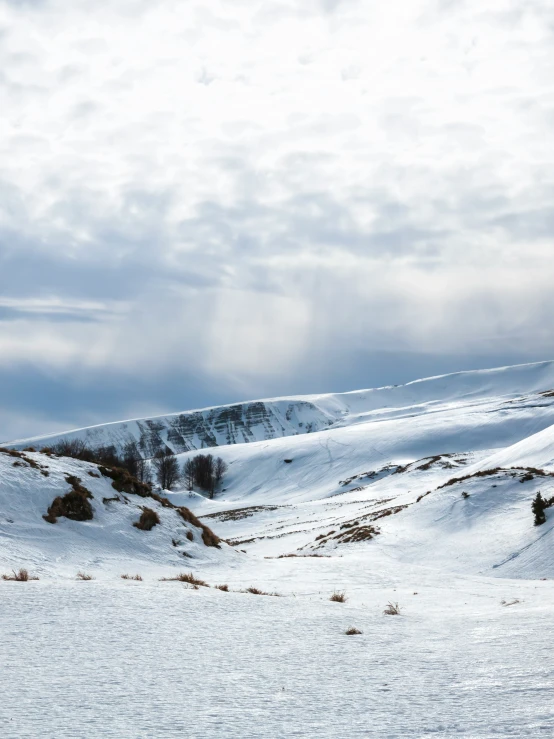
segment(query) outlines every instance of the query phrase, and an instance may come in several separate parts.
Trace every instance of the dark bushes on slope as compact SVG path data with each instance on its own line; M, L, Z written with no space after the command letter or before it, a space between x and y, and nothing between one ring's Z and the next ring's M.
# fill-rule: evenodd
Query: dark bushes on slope
M183 467L182 476L187 487L191 490L195 484L202 489L208 491L211 499L213 498L217 487L221 482L228 467L222 458L218 457L214 458L212 454L199 454L193 458L187 459Z
M204 524L186 507L178 507L177 511L184 521L202 530L202 538L205 546L210 546L220 548L220 540L209 527Z
M534 525L537 526L544 524L546 521L546 517L544 511L554 505L554 497L548 499L544 499L539 490L532 504L532 511L534 515Z
M147 497L151 496L151 486L147 483L141 482L126 469L122 467L105 466L103 465L98 467L100 473L104 476L112 479L112 487L120 493L135 494L141 497Z
M72 485L73 489L64 495L56 497L48 509L47 514L43 516L44 520L52 524L56 523L58 517L65 517L71 520L82 521L92 520L93 516L93 512L92 507L89 501L93 497L89 490L82 486L79 478L74 476L67 476L66 481Z
M152 530L154 526L160 523L159 515L153 510L144 506L140 518L138 522L133 523L133 526L141 530L148 531Z

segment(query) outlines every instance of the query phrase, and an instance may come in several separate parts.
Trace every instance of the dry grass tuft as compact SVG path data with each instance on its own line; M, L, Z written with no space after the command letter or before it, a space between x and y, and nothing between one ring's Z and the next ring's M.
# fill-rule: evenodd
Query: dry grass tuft
M196 578L192 572L188 573L181 573L175 577L165 578L161 578L161 581L177 581L186 583L195 586L210 587L208 583L198 578Z
M184 521L202 530L202 539L205 545L213 547L220 548L220 540L209 527L204 524L186 507L180 507L176 509L178 513Z
M347 635L358 635L363 633L363 632L354 627L350 627L344 632L346 636Z
M214 586L218 589L224 592L229 592L229 588L227 584L222 584L224 585L220 585Z
M141 581L143 580L142 576L141 576L137 574L135 575L123 574L122 576L121 574L121 579L128 580Z
M395 603L389 602L385 608L383 612L383 614L388 615L401 615L401 611L398 603Z
M93 510L89 500L93 498L89 490L81 484L80 478L71 475L67 475L65 480L71 485L73 489L63 496L57 496L49 507L47 514L43 516L44 520L55 525L57 521L58 517L65 517L71 520L80 521L85 521L93 519Z
M85 581L89 581L94 579L94 577L93 576L88 574L81 571L80 570L77 574L76 579L78 580Z
M141 515L139 521L133 523L133 526L141 530L146 531L151 531L154 526L160 523L159 515L153 510L147 507L143 507Z
M280 594L275 592L271 593L263 591L255 587L250 587L240 592L253 594L258 595L266 596L281 597Z
M344 603L348 600L347 599L345 591L335 591L331 596L329 599L332 602Z
M25 582L33 580L37 580L40 578L30 576L27 570L21 567L17 572L13 569L11 575L6 574L2 575L2 579L6 581L10 581Z

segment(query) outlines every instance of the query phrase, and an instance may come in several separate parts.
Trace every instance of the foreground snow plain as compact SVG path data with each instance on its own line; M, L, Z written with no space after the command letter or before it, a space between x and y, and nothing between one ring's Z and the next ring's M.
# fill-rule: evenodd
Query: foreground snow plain
M161 524L148 533L132 528L143 499L103 503L112 493L108 480L85 477L91 464L27 454L50 468L48 478L33 468L13 467L12 459L0 453L0 568L25 566L41 580L27 583L0 582L0 737L394 737L554 737L553 687L554 663L548 640L554 624L554 508L547 511L547 524L534 528L530 505L537 492L554 497L554 364L544 364L435 378L406 386L302 400L303 424L309 423L309 403L337 420L312 434L260 425L248 443L228 444L216 450L230 464L224 488L213 501L181 491L164 493L176 505L186 505L230 545L203 548L198 530L190 527L192 542L172 510L159 507ZM68 473L82 477L93 493L94 521L45 523L41 516ZM211 585L228 584L230 592L159 579L190 570ZM399 603L400 616L383 615L387 602ZM123 572L142 574L143 582L121 580ZM334 591L346 592L346 603L328 601ZM92 574L94 581L75 581L78 569ZM223 438L235 438L237 429L218 429ZM267 402L277 408L290 408L287 399ZM279 597L242 592L251 586ZM85 438L106 438L102 429L86 433ZM162 441L171 446L171 430L160 431ZM351 625L364 633L344 635Z
M7 583L2 586L0 661L0 732L3 737L224 737L234 739L261 737L496 737L552 737L554 726L552 700L553 658L548 637L554 625L553 583L437 577L432 573L414 569L395 575L385 568L369 569L363 559L346 557L338 569L329 560L304 559L293 572L290 563L273 568L270 579L286 593L280 598L188 588L180 583L114 581ZM328 592L335 585L347 585L349 600L344 604L328 602ZM391 598L401 604L402 616L383 616L382 608ZM363 634L345 637L344 631L354 625ZM250 581L263 579L251 572Z

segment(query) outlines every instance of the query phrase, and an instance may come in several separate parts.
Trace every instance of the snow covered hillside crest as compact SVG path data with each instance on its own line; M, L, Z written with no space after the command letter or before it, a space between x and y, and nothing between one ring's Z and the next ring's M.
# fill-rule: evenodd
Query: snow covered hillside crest
M102 568L122 573L145 564L149 568L182 566L221 559L234 554L227 545L220 541L185 508L174 505L164 497L150 493L147 487L110 469L86 462L34 452L19 452L0 449L0 561L7 569L30 565L36 573L76 574L77 569Z
M127 559L151 567L210 566L238 560L259 562L266 558L322 556L334 562L354 551L368 563L384 557L401 569L409 564L465 574L534 578L554 576L553 540L554 510L547 510L545 525L534 527L530 504L540 491L546 501L554 497L554 362L440 376L399 386L347 393L260 401L148 419L110 424L34 441L34 448L68 438L80 438L92 447L112 444L120 450L130 438L136 440L147 458L159 447L175 450L181 467L203 447L216 445L228 469L213 501L196 489L191 498L181 481L161 499L113 491L112 480L98 474L98 465L26 451L24 459L0 453L0 559L8 565L34 565L53 572L88 566L103 570L125 569ZM62 516L54 525L42 517L56 518L55 498L79 489L80 484L94 496L82 503L86 515L89 503L95 515L89 520L69 520ZM224 541L219 549L203 546L201 525L208 526ZM145 506L161 519L149 532L136 527ZM192 524L177 513L180 506L188 506L200 520ZM28 441L11 443L11 452L29 445Z
M386 420L412 413L432 412L444 407L485 403L489 397L507 401L554 388L554 361L540 363L486 370L463 372L419 380L403 385L342 393L292 397L253 401L161 416L110 423L49 436L37 437L3 443L16 448L50 446L61 439L82 439L91 447L113 445L120 454L128 441L136 441L145 457L152 457L159 448L167 447L177 453L204 448L254 442L305 434L369 422Z

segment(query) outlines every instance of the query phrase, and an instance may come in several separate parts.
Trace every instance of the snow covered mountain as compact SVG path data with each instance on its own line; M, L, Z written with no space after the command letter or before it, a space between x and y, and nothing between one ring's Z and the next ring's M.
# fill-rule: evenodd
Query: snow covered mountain
M3 445L21 448L31 445L38 447L54 444L61 439L82 439L90 446L114 445L120 453L127 442L136 441L144 456L151 457L160 448L167 447L178 453L210 447L257 442L362 424L368 424L439 413L444 417L482 411L492 415L485 424L489 435L490 446L503 446L554 423L548 391L554 388L554 361L488 370L464 372L418 380L407 384L352 392L260 400L189 411L150 418L134 419L70 431L65 433L7 442ZM535 407L533 413L526 413L525 408ZM498 444L493 443L498 432ZM522 422L525 414L529 423Z
M453 571L524 577L554 575L554 561L550 556L551 523L534 528L530 505L539 489L545 497L554 497L554 362L544 363L442 376L398 386L340 394L267 400L93 427L51 437L13 442L10 449L47 445L61 438L82 438L91 446L113 444L120 450L130 438L138 441L146 457L164 445L177 451L181 463L203 447L218 445L218 454L228 463L228 472L215 500L207 500L198 490L192 498L179 488L164 493L173 506L188 506L231 545L256 557L315 554L340 555L353 547L367 552L366 557L385 552L399 563L414 562ZM50 564L70 558L72 567L83 560L103 566L132 557L158 566L179 564L182 554L169 544L183 524L172 510L160 509L163 524L145 536L128 522L144 507L144 501L128 496L126 501L110 501L109 480L90 478L91 464L29 452L23 460L9 456L9 451L0 454L0 558ZM42 519L54 497L65 490L67 477L79 477L95 497L93 522L61 521L55 527ZM208 560L235 556L231 547L222 552L209 552ZM208 555L202 548L196 553L184 550L199 562Z

